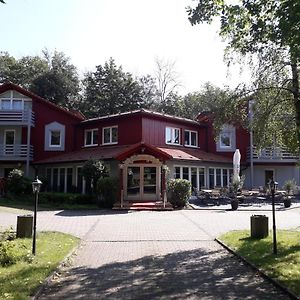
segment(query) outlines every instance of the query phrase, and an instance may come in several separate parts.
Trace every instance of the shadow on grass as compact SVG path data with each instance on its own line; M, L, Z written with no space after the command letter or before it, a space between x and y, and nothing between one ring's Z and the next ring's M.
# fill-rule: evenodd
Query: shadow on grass
M286 295L282 294L270 284L255 276L253 272L233 258L217 250L212 251L204 248L199 248L192 250L175 252L159 256L151 255L128 261L116 262L110 258L112 262L96 267L74 267L66 270L59 281L53 281L46 287L42 293L41 299L140 299L182 299L186 298L203 299L286 299ZM101 255L101 260L109 259L109 253L98 253L94 252L95 260L97 255ZM128 247L129 253L136 244L121 244L120 247ZM119 260L123 260L121 254Z
M273 248L272 231L269 232L269 237L262 239L256 239L249 237L243 237L238 239L239 243L234 250L261 269L265 270L268 275L277 280L300 296L300 269L297 263L300 259L300 246L299 242L300 238L300 234L298 234L299 238L298 243L292 242L290 240L287 231L281 231L277 232L277 255L273 255Z

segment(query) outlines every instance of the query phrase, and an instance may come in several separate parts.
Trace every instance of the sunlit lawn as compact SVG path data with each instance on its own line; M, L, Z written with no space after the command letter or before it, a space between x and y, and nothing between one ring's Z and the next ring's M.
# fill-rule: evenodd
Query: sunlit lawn
M24 254L28 256L28 261L20 261L13 265L6 267L0 267L0 299L28 299L29 296L34 294L38 288L45 279L77 244L79 240L72 236L55 232L43 232L37 234L37 255L32 260L31 251L32 239L17 239L11 242L17 251L17 255Z
M300 297L300 232L290 231L281 231L283 230L277 232L277 241L278 253L276 257L272 252L273 250L272 237L272 233L271 231L269 237L262 239L254 239L250 238L249 231L234 231L225 234L218 238L239 254L244 257L262 270L268 275L279 282Z

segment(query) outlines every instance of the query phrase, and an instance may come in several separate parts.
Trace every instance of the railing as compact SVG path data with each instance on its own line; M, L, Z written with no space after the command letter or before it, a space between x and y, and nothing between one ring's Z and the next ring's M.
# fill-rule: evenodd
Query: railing
M26 160L28 155L29 155L29 159L32 160L33 158L33 147L31 144L29 147L26 145L19 144L9 145L0 144L0 160Z
M0 124L3 125L27 125L34 126L35 120L34 112L30 110L0 110Z
M254 145L252 154L253 160L254 161L256 162L261 161L283 161L281 162L294 161L299 160L300 156L291 153L286 149L285 148L273 147L275 148L269 147L259 150L258 150ZM250 147L248 147L247 152L247 160L250 161L251 155L250 151Z

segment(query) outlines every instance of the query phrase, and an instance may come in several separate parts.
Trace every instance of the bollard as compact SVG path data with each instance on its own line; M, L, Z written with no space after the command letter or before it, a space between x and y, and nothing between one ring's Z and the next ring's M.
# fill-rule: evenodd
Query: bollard
M268 224L268 217L264 215L252 215L251 218L251 238L255 238L259 239L267 237L269 233Z
M33 216L31 215L24 215L20 216L17 216L17 227L16 234L17 238L30 238L32 237L33 221Z

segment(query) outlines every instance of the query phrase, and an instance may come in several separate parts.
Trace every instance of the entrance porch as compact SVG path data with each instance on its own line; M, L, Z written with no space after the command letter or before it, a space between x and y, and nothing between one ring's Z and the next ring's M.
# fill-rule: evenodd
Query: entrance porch
M117 158L120 162L119 166L120 190L120 201L114 207L115 209L119 208L128 209L159 209L172 208L167 203L166 186L165 161L171 158L167 154L152 146L144 143L140 143L120 154Z

